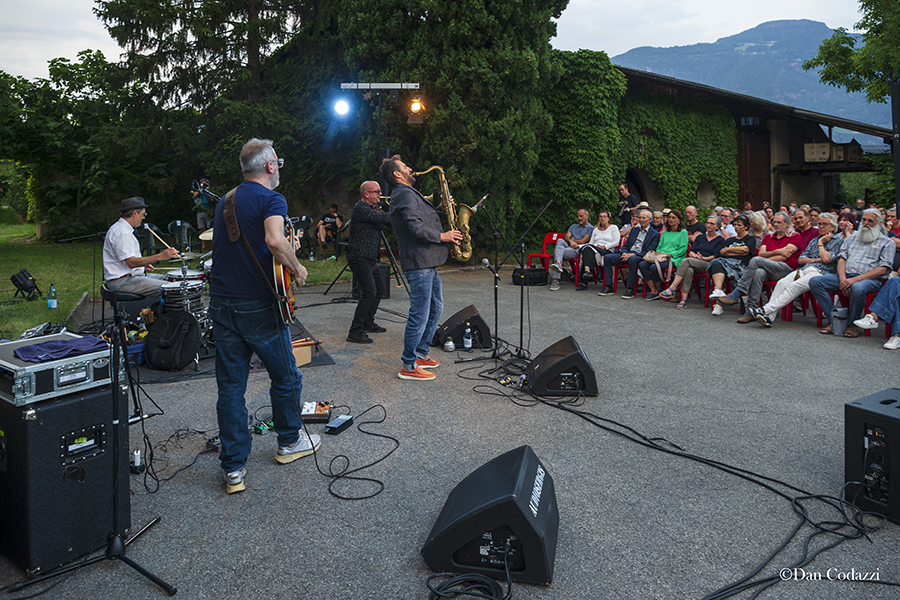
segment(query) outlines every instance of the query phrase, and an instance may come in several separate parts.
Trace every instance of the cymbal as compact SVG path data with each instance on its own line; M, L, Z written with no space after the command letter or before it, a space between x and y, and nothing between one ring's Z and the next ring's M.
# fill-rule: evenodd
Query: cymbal
M199 234L199 239L205 241L211 241L213 238L213 228L210 228L205 231Z
M177 262L197 259L204 255L200 253L190 252L183 252L179 257L168 259L168 262Z

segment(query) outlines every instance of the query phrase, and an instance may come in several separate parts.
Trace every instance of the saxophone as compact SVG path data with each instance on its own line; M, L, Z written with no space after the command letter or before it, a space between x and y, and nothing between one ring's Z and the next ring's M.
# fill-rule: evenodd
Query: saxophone
M455 212L450 202L450 193L444 171L441 166L434 165L423 171L413 173L414 178L426 174L434 170L438 171L442 199L441 204L443 209L446 213L450 230L458 230L462 235L459 245L451 244L449 248L450 255L457 261L465 263L472 257L472 248L470 230L468 223L474 212L468 205L458 204ZM433 203L433 194L425 198Z

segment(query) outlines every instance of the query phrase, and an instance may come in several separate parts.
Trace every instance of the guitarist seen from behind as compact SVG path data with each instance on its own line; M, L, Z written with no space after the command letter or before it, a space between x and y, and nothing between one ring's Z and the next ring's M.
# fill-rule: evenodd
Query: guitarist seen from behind
M221 450L219 455L227 494L243 491L251 447L251 437L247 428L248 416L244 395L248 377L251 353L255 352L263 362L271 380L270 393L274 425L279 445L274 459L282 465L314 453L320 443L320 436L307 434L301 422L301 402L302 376L293 357L289 330L279 314L272 267L274 258L292 272L298 285L304 285L308 272L296 259L294 243L284 235L288 207L285 198L274 190L278 185L283 159L279 159L270 141L253 138L245 144L239 157L245 181L226 195L216 208L215 220L223 232L213 237L213 265L211 274L209 315L213 322L216 339L217 412Z

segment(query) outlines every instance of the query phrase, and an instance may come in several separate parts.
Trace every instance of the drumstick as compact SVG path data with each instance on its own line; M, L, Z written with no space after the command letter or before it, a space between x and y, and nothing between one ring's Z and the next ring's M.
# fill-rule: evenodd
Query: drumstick
M170 246L152 230L153 229L148 228L148 231L168 248L171 249L171 246Z

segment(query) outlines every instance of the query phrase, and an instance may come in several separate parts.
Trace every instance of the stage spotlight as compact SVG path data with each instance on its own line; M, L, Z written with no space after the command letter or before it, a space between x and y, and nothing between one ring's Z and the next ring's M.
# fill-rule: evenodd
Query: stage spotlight
M340 100L335 103L334 108L335 112L341 116L346 115L349 111L349 105L345 100Z
M423 113L425 109L424 105L420 97L414 97L410 104L410 114L407 123L410 124L423 124Z

